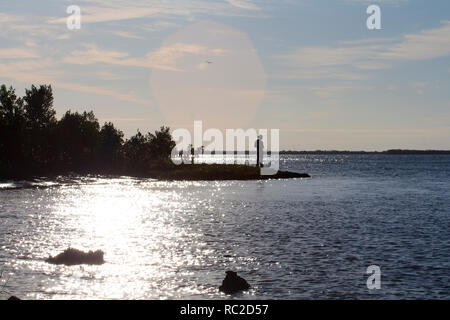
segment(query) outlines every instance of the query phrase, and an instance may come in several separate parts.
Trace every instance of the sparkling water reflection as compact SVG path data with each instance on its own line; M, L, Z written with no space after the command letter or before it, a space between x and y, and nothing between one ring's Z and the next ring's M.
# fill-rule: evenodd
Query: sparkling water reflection
M449 298L450 242L450 218L448 204L450 165L449 156L400 157L371 155L367 156L282 156L282 167L293 170L312 173L313 179L254 181L173 182L126 178L76 178L69 180L36 183L44 188L18 182L0 183L0 267L11 277L5 289L27 299L174 299L229 298L217 290L226 270L235 269L253 285L250 291L236 296L243 299L252 298ZM54 266L44 262L45 257L59 253L69 246L86 250L103 249L107 263L100 266ZM382 289L372 292L367 289L365 269L372 264L380 264L382 272Z

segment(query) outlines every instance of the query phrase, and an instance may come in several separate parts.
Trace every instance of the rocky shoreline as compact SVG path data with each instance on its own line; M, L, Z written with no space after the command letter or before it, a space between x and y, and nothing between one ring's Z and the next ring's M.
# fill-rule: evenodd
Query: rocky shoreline
M231 180L256 180L279 179L304 178L310 178L310 174L285 171L279 171L272 175L261 175L261 168L252 166L240 165L214 164L195 164L193 165L182 165L174 167L169 170L157 172L149 176L151 178L155 178L160 180L179 181L185 180L190 181L196 181Z

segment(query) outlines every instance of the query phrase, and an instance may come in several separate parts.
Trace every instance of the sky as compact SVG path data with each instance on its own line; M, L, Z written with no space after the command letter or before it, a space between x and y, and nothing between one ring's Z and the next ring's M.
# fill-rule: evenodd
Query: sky
M0 2L0 84L12 85L20 96L33 84L51 84L54 90L55 108L59 118L68 110L76 111L93 110L100 122L111 121L129 137L137 132L153 131L164 125L192 130L194 120L203 120L203 128L233 128L280 129L280 150L383 150L395 148L412 149L450 149L450 0L392 0L283 0L271 1L230 0L226 1L202 0L155 1L141 0L39 0L4 1ZM381 29L369 30L365 22L370 15L365 10L374 3L381 8ZM81 9L81 27L73 30L67 28L67 7L75 5Z

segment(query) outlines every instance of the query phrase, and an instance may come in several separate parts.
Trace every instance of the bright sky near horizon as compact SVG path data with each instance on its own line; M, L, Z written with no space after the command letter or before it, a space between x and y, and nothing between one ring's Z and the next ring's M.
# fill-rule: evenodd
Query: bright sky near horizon
M152 1L100 0L18 0L0 2L0 84L12 85L20 96L32 84L51 84L54 89L56 110L59 118L68 108L74 111L93 110L101 122L111 121L129 137L139 129L143 132L152 131L167 123L173 129L180 127L191 129L193 120L204 120L204 127L280 129L280 148L302 150L330 149L345 150L383 150L392 148L427 149L450 149L450 0L379 0L375 2L363 0L231 0L225 1L203 0ZM368 30L366 8L374 3L381 7L381 30ZM66 8L75 4L81 8L81 30L68 30Z

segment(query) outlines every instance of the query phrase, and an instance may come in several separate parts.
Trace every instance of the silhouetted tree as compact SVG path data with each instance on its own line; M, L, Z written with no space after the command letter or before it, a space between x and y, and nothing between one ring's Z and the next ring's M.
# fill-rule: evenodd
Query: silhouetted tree
M77 170L88 170L93 168L95 163L95 153L100 141L99 124L93 112L84 112L81 114L77 112L73 113L70 110L66 112L57 125L56 133L58 142L59 160L66 169Z
M51 157L49 153L53 146L51 142L51 132L56 125L57 121L55 116L56 112L53 108L53 93L50 85L42 85L38 88L32 85L30 90L26 89L24 98L23 96L25 113L24 113L27 124L27 135L29 147L29 156L32 162L31 165L37 170L48 167L49 161Z
M25 103L25 114L29 127L33 129L43 129L47 128L56 124L56 118L55 116L56 112L53 108L53 101L54 101L52 89L51 85L42 85L38 88L33 85L30 90L26 89L26 93L23 99Z
M13 169L23 167L25 163L24 153L25 149L25 138L26 120L24 116L23 100L17 97L13 88L11 86L8 90L4 84L0 88L0 175L11 175L18 172Z
M149 150L148 141L147 137L143 135L139 130L137 134L126 140L124 144L124 148L125 166L133 170L140 171L145 170L146 165L149 161Z
M170 159L172 149L175 147L175 143L172 139L170 132L170 128L162 126L159 131L155 131L155 134L148 133L149 148L154 160L163 160L165 161Z
M100 131L98 154L101 167L107 170L116 169L119 167L122 156L121 154L124 136L123 132L119 130L114 127L113 123L109 122L104 124Z

